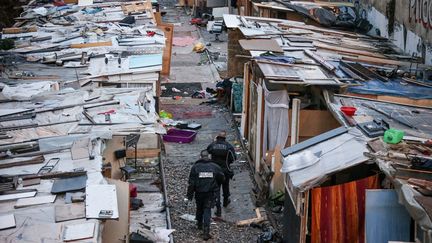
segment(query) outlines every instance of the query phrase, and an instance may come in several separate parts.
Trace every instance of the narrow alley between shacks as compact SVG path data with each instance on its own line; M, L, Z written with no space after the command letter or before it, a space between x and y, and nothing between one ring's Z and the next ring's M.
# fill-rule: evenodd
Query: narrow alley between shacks
M235 147L237 160L231 165L234 175L230 186L231 196L231 203L226 207L222 207L222 217L215 217L215 210L212 211L212 217L211 232L214 242L255 242L262 231L255 228L237 227L236 222L256 218L255 203L252 199L254 185L252 181L248 160L242 146L238 131L239 120L234 117L223 100L208 99L208 94L202 98L190 98L194 91L209 89L216 90L216 83L224 78L224 73L226 73L227 35L220 35L220 41L215 41L215 35L210 33L206 29L199 26L190 24L191 17L189 8L179 7L175 1L170 0L160 2L162 11L167 13L162 17L165 23L174 23L174 35L170 75L161 82L162 91L160 111L172 114L173 119L186 124L197 124L201 126L194 140L189 143L164 143L165 152L162 158L164 161L167 184L167 190L171 215L172 228L176 230L173 235L176 242L202 242L202 232L196 229L196 222L182 218L183 215L195 215L195 202L185 202L189 173L192 166L200 157L200 152L205 149L221 131L227 131L227 141ZM197 53L193 48L198 42L208 47L207 51ZM208 53L213 52L219 53L217 58Z
M298 0L1 0L0 9L0 242L173 243L193 242L322 243L392 243L399 242L432 243L432 14L432 0Z

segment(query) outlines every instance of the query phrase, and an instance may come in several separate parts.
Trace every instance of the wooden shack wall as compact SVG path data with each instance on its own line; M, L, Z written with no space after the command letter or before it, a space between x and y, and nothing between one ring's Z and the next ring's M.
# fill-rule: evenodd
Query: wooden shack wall
M228 29L228 59L227 64L228 62L228 66L227 77L233 77L238 76L243 77L244 73L244 64L250 60L250 58L237 56L239 55L244 56L250 56L249 51L243 50L239 43L239 39L245 39L244 35L241 32L238 28L233 29Z

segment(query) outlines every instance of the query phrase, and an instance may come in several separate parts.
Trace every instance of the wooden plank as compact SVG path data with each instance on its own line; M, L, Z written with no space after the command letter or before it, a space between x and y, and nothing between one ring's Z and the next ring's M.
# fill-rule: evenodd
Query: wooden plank
M315 61L319 63L326 69L331 72L335 72L333 71L337 68L331 64L327 62L320 56L315 52L308 50L303 51L310 57L315 60Z
M10 160L6 161L1 161L0 164L0 169L7 168L11 168L11 167L28 165L35 164L39 164L45 161L44 156L42 155L31 158L27 158L19 160L15 159Z
M102 237L102 241L108 243L122 243L129 238L130 213L130 206L129 183L117 180L108 179L108 183L116 186L118 203L119 211L119 220L110 220L105 222Z
M171 60L172 52L172 47L174 31L174 24L160 23L156 26L160 29L164 31L164 35L166 39L165 44L162 60L162 69L161 74L163 75L167 75L167 77L170 73Z
M85 218L85 204L83 203L71 203L73 204L59 205L55 206L55 223L60 222L72 220L77 219Z
M2 34L15 34L22 33L37 32L37 27L35 26L31 26L29 27L21 27L3 28L2 32L4 33Z
M112 42L110 41L106 41L104 42L100 42L88 43L76 44L72 44L71 43L70 48L86 48L93 47L108 46L112 46Z
M406 66L410 66L411 63L407 62L400 61L383 58L379 58L370 56L358 55L354 56L350 55L342 55L342 60L344 60L356 62L363 62L371 64L382 65L387 65Z
M66 225L63 232L63 241L72 241L86 239L92 238L94 234L95 224L94 222L90 222L92 223L87 223L71 225Z
M35 196L37 191L35 190L33 191L19 192L11 194L0 195L0 202L3 201L9 200L13 200L23 198L33 197Z
M4 215L1 215L0 218L0 230L12 228L16 227L16 223L14 214L8 214Z
M359 55L377 58L385 58L385 56L376 52L372 52L354 49L346 48L338 46L334 46L325 44L315 41L314 43L315 47L332 51L345 53Z
M24 198L18 199L15 205L14 204L14 208L20 208L24 207L37 205L49 203L53 203L55 201L56 197L56 195L50 195L46 196L42 196L30 198Z
M238 41L240 45L244 50L253 51L270 51L274 52L283 53L283 49L281 48L276 40L272 39L252 39L248 40L242 39Z
M39 178L35 178L33 179L23 180L22 182L22 186L25 187L29 186L36 185L40 184L41 179Z
M137 158L149 158L158 157L160 153L161 150L159 149L137 149ZM128 149L126 152L126 157L129 158L135 158L135 149Z

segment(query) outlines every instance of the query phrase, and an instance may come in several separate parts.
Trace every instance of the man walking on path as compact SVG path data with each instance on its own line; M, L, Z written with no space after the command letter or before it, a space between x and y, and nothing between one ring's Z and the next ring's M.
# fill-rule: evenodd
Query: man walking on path
M231 144L226 141L226 132L224 131L218 134L215 141L208 146L207 150L211 155L212 160L216 163L221 167L223 171L225 176L225 180L222 184L223 198L223 206L226 207L230 202L229 196L230 196L229 186L229 182L234 175L233 171L230 169L230 165L232 164L235 159L235 152L234 148ZM216 216L221 217L220 193L219 193L216 204L217 207Z
M203 239L206 240L211 239L210 230L211 208L214 207L216 198L218 192L220 195L220 185L224 182L225 178L223 171L218 165L209 159L209 154L206 150L202 150L200 155L201 157L192 167L190 172L187 193L187 198L190 202L195 195L196 205L196 217L198 229L203 229Z

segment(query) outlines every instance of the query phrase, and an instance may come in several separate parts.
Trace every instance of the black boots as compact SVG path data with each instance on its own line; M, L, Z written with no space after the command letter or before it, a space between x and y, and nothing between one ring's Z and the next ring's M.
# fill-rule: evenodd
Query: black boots
M215 215L217 217L221 217L222 211L221 213L221 208L219 205L216 210Z
M198 222L197 225L198 230L202 230L203 228L203 227L202 223Z
M231 201L230 200L227 196L227 198L224 197L223 202L223 207L227 207Z
M210 239L211 239L210 230L209 226L204 226L203 231L203 240L206 241Z

